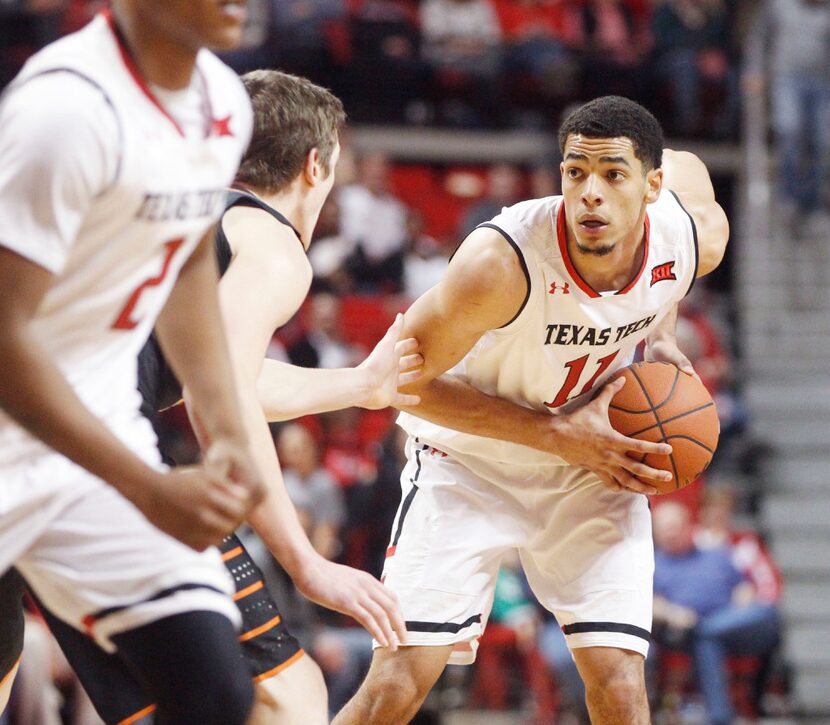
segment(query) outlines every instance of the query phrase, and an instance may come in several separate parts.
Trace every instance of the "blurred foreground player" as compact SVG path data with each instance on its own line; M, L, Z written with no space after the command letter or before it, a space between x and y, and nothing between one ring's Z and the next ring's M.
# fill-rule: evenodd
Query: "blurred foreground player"
M203 47L232 48L239 39L245 16L244 3L224 0L114 0L112 14L101 15L81 31L49 46L31 59L4 94L0 108L0 352L0 466L3 482L0 509L0 574L16 566L39 598L63 621L127 663L158 704L157 723L244 723L252 704L252 687L239 658L233 588L215 544L235 528L262 496L262 485L242 421L218 309L211 227L221 213L225 187L232 179L252 130L250 105L239 79ZM135 360L158 318L158 335L175 370L191 391L193 409L204 429L206 465L167 473L161 465L152 428L139 412ZM16 649L16 641L2 633L0 647ZM16 586L5 587L10 601L19 605ZM0 663L17 659L2 652Z
M369 574L325 560L312 548L286 492L267 421L354 405L374 408L418 402L415 396L398 394L399 363L403 354L405 366L422 361L414 352L415 341L397 342L403 323L399 318L365 362L356 369L330 370L300 368L264 358L274 330L289 320L302 305L312 278L306 250L321 208L333 184L339 148L337 135L344 121L343 105L332 94L304 79L274 71L257 71L242 78L254 105L254 133L238 175L239 182L229 195L214 246L220 269L220 304L235 370L243 416L259 466L269 485L269 494L248 520L303 593L318 604L352 615L382 643L394 645L405 633L395 596ZM231 535L220 546L227 566L237 582L236 600L243 617L242 649L256 687L256 704L250 725L310 725L328 723L326 690L320 669L287 631L276 604L264 586L261 573L237 537ZM75 632L49 617L55 634L102 716L108 723L137 722L136 716L145 713L148 723L154 703L132 679L128 670ZM182 399L182 390L153 336L139 358L139 388L143 395L145 413L150 416ZM411 381L417 374L402 372L401 381ZM160 447L167 454L170 442L161 438Z
M441 283L418 299L406 314L406 333L418 338L424 360L424 377L408 390L420 393L423 402L402 415L399 422L409 434L407 465L401 477L404 494L386 559L385 583L400 596L410 645L396 652L377 648L367 680L335 723L405 723L411 718L448 662L471 663L491 607L499 563L507 551L517 549L535 595L561 625L585 686L591 720L604 725L643 725L650 722L643 668L651 623L653 554L647 494L655 492L650 483L668 476L641 462L646 454L666 454L670 446L627 438L611 429L606 411L621 381L599 389L610 374L631 362L637 343L646 339L648 358L671 362L694 373L675 343L676 308L697 277L712 270L723 256L729 228L704 166L694 155L662 151L662 129L648 111L627 99L605 96L586 105L567 118L559 132L563 195L517 203L469 234L454 257Z

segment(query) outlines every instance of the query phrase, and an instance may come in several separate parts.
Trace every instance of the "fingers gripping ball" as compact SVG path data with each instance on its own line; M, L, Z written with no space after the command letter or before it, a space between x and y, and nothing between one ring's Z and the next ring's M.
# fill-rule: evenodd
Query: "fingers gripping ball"
M702 383L668 363L640 362L621 370L615 377L623 376L627 379L624 387L613 396L609 409L609 418L612 426L625 436L655 442L668 442L673 450L669 456L644 454L641 460L646 465L671 472L673 480L657 483L651 482L661 495L683 488L701 475L711 462L719 437L719 422L714 402Z

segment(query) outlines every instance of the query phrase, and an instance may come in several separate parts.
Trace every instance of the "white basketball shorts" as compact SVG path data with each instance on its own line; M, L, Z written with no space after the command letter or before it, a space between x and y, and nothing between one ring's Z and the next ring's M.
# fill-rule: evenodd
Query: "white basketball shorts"
M105 651L115 651L111 636L175 614L198 610L218 611L239 626L239 612L231 598L235 588L216 548L198 553L155 528L131 503L112 488L58 454L48 454L26 464L0 469L0 574L15 565L38 596L52 612L77 629L87 632Z
M517 549L530 585L541 604L555 615L571 649L596 646L621 648L647 655L652 617L653 552L650 515L645 495L610 492L591 472L569 466L548 466L540 473L540 467L500 466L503 476L476 474L454 457L410 437L407 446L408 462L402 473L402 501L395 520L382 579L399 596L406 624L409 645L454 645L449 663L468 664L474 661L476 647L491 610L496 579L503 556L511 549Z

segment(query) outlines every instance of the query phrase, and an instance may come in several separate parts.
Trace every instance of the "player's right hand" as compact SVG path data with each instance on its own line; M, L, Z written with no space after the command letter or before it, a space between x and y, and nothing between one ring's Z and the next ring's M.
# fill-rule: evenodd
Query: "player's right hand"
M143 487L141 495L132 499L148 520L161 530L197 551L201 551L212 545L218 544L238 527L245 518L252 505L250 491L243 486L211 475L201 466L176 468L165 474L158 473Z
M612 398L625 385L625 379L621 377L607 384L591 402L571 412L556 416L554 424L556 432L556 449L551 451L572 465L588 469L595 473L605 486L615 491L630 491L650 495L658 492L648 481L670 481L671 473L653 468L628 455L632 454L641 460L645 454L667 455L671 453L671 445L664 443L655 443L627 437L614 430L609 421L608 409Z
M199 466L175 469L165 474L157 474L136 503L148 519L161 530L198 551L219 543L228 535L237 529L264 496L265 486L245 444L221 439L211 444L206 453L203 465Z

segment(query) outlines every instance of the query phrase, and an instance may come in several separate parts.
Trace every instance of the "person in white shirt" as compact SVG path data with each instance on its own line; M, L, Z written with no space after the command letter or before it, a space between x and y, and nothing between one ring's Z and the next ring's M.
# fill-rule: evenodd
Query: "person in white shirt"
M647 358L675 364L690 375L695 373L674 340L677 305L697 278L717 266L724 252L729 228L704 165L694 155L663 150L662 128L646 109L627 99L611 96L591 101L567 118L559 131L563 195L520 202L474 230L455 253L441 282L418 299L406 313L405 333L417 336L424 361L421 380L404 390L421 394L421 404L406 408L398 423L409 433L408 462L401 475L403 497L393 529L382 579L399 597L407 627L407 646L394 650L378 646L366 681L333 722L337 724L409 722L447 663L471 664L490 611L500 562L509 551L518 549L527 578L541 604L557 616L584 683L591 720L604 725L646 725L650 720L643 673L651 623L653 553L647 495L656 493L650 482L672 478L643 462L648 454L671 455L671 445L624 437L609 425L608 406L624 379L605 384L610 375L631 362L638 342L645 341Z
M0 310L0 468L4 477L0 508L0 574L17 568L38 598L68 624L129 664L156 701L156 723L245 723L254 694L242 663L235 630L240 618L231 598L233 586L214 545L236 528L263 496L262 483L240 415L228 352L219 319L211 228L221 213L225 186L232 180L251 133L252 115L247 95L235 74L204 47L231 48L238 42L246 14L242 0L119 0L86 27L35 54L5 91L0 104L0 276L4 297ZM162 466L151 426L139 413L135 357L155 324L170 359L193 396L192 410L205 432L205 464L169 472ZM20 642L2 637L1 663L8 664ZM14 663L3 674L4 697L13 677Z

